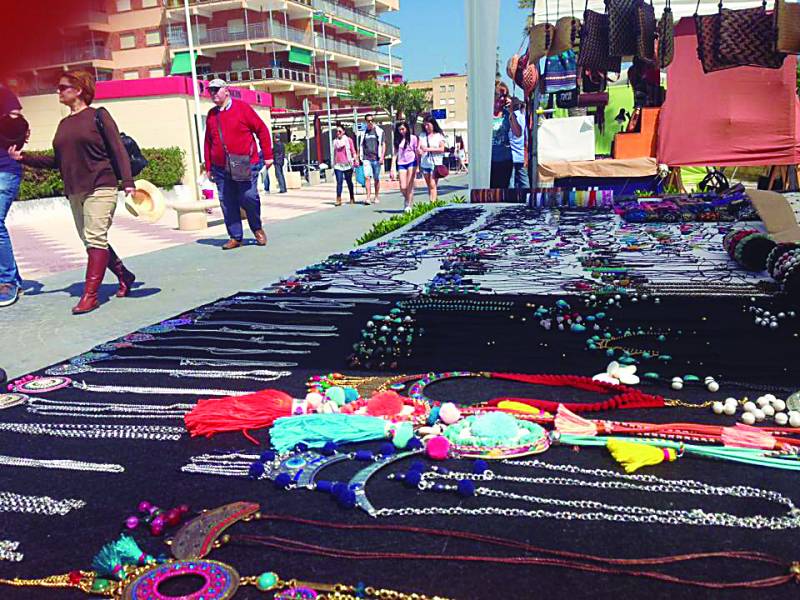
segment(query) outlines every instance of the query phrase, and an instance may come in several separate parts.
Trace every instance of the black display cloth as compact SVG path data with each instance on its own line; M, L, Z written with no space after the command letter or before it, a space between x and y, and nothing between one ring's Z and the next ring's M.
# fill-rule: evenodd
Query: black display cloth
M749 530L721 527L477 516L409 516L375 520L359 510L340 508L329 495L309 490L278 491L271 482L180 472L191 456L217 451L259 452L268 448L266 431L254 432L262 444L256 447L239 434L221 434L209 440L185 437L178 442L69 439L1 433L0 454L38 458L64 458L124 464L124 474L92 473L12 467L0 468L0 489L18 493L84 499L88 505L63 517L1 513L4 538L19 540L26 559L20 563L0 563L0 576L36 577L89 568L94 553L124 530L123 523L143 499L167 509L186 502L194 511L238 500L260 501L264 512L346 523L396 523L501 536L547 548L622 558L637 558L705 551L759 551L781 557L788 563L799 558L796 531ZM533 316L533 306L553 304L554 297L513 297L514 309L494 312L418 310L415 316L424 334L413 341L413 356L401 362L396 373L349 370L346 359L365 324L374 314L385 314L394 304L358 304L346 315L246 312L234 309L214 313L194 328L212 329L220 320L337 325L338 338L270 338L321 342L308 356L230 355L233 360L289 360L298 362L290 377L266 384L244 380L175 379L165 375L80 373L71 377L95 384L255 390L271 386L302 398L307 377L333 371L366 376L468 370L591 375L604 371L609 359L603 351L587 351L585 341L591 332L545 331ZM607 598L614 597L689 598L794 598L798 590L794 583L764 590L715 591L638 578L549 567L417 560L360 560L324 558L237 544L213 551L209 557L233 565L243 576L273 570L285 578L368 585L453 598ZM777 331L755 326L744 299L663 297L657 305L653 300L606 311L613 327L651 326L668 331L662 349L674 357L670 363L651 361L638 369L668 375L714 375L723 387L717 395L691 385L676 393L663 384L641 389L698 403L731 395L754 397L770 390L790 389L797 380L797 323L787 319ZM377 531L338 531L264 521L234 526L231 533L283 536L315 544L363 551L509 556L521 553L472 542ZM563 499L589 499L605 503L730 512L738 515L781 514L778 504L730 497L665 494L554 486L533 486L503 482L501 489ZM686 457L642 471L668 479L692 479L723 486L752 485L797 498L797 473ZM428 392L434 400L474 403L505 395L574 401L599 401L603 396L571 390L484 379L458 379L431 385ZM387 474L407 471L409 458L384 469L371 479L367 491L375 507L494 506L536 508L511 501L419 492L387 479ZM784 574L780 569L738 560L709 560L663 567L663 573L712 581L752 579ZM687 421L730 425L736 418L713 415L708 408L665 408L597 413L590 417L659 422ZM536 457L546 462L622 471L605 449L557 446ZM44 395L52 400L154 403L192 402L192 396L89 393L69 387ZM247 348L253 345L197 339L197 351L121 349L119 355L209 356L203 347ZM0 587L1 598L84 598L79 591ZM3 422L93 422L62 417L38 417L19 407L0 412ZM321 479L346 480L364 465L348 461L322 472ZM126 360L99 363L95 366L172 368L175 362ZM140 528L133 534L147 551L169 553L162 541ZM549 473L494 464L495 472L536 477ZM236 598L270 597L252 588L242 588ZM447 467L470 471L471 460L449 460ZM584 310L582 299L566 298L576 310ZM159 420L148 424L181 425L181 421ZM158 335L161 346L178 332Z

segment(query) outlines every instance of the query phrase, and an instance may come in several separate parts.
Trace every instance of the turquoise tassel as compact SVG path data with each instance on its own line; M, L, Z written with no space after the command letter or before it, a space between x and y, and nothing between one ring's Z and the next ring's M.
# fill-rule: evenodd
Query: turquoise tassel
M125 572L122 559L116 547L116 542L112 541L103 546L92 561L92 568L101 576L112 579L122 580L125 576Z
M388 434L389 423L382 418L369 416L334 413L330 414L312 414L278 418L270 430L270 441L279 454L285 453L301 443L313 448L322 448L327 442L344 443L384 439Z
M119 539L114 543L118 554L122 562L127 565L142 566L146 564L151 564L155 563L155 559L151 556L144 553L133 538L127 535L122 534Z

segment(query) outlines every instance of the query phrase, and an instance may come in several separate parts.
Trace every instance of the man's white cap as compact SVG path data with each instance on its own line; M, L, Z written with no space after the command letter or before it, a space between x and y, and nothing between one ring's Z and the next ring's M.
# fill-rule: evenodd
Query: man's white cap
M223 80L219 78L216 78L208 82L206 87L209 88L223 88L228 87L228 83Z

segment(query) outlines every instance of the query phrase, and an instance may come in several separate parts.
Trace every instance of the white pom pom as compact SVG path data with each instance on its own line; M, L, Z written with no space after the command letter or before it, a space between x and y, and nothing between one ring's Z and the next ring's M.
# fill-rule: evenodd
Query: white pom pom
M747 412L741 415L741 421L745 424L749 425L753 425L755 423L756 419L753 413L749 412Z
M788 415L784 412L777 412L774 417L775 423L780 426L784 426L788 423L789 419Z
M712 404L712 410L715 414L719 415L723 413L724 407L722 403L722 402L717 401Z

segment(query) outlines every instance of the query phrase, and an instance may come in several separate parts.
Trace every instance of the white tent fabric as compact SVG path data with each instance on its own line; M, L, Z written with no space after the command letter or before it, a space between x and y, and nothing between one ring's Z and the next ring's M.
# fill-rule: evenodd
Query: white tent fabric
M581 18L587 2L579 0L536 0L536 23L548 22L553 23L560 17L574 15ZM671 6L675 22L682 17L690 16L696 13L697 0L671 0ZM754 7L762 4L761 0L723 0L723 7L730 9L738 9ZM710 14L718 11L718 0L701 0L698 14ZM588 9L601 13L605 12L605 0L588 0ZM656 10L656 15L659 19L666 4L665 0L655 0L653 4ZM772 0L768 4L768 9L772 9Z
M468 137L475 142L470 147L470 189L489 188L491 160L491 124L494 95L495 65L495 51L498 36L500 5L499 0L465 0L465 5L468 58L468 85L469 93L468 116Z

